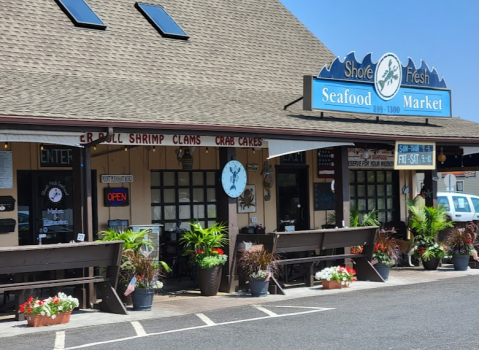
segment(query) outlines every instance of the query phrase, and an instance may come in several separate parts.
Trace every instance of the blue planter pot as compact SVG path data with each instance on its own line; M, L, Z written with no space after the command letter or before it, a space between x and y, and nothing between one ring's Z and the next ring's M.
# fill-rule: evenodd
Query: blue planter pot
M153 299L154 293L154 289L150 289L136 288L132 295L133 310L138 311L150 311L152 306Z
M454 269L458 271L463 271L467 270L469 264L470 256L468 255L456 255L452 257L452 261L453 259Z
M253 297L267 296L268 293L269 281L257 280L250 280L249 282L249 286L250 292Z
M385 281L387 281L389 276L390 268L390 266L384 264L378 263L377 262L374 266L377 271Z

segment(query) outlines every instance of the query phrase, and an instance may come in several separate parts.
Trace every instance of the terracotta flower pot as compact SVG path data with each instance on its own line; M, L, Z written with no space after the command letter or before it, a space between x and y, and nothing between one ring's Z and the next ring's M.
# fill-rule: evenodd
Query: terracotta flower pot
M41 314L27 315L26 314L27 324L30 327L38 327L54 325L60 324L64 324L69 322L71 313L71 310L66 312L62 312L55 315L55 318L49 317L45 315L43 317Z
M347 283L346 285L343 285L339 282L335 280L328 281L326 280L321 280L322 285L323 289L335 289L346 288L348 287Z

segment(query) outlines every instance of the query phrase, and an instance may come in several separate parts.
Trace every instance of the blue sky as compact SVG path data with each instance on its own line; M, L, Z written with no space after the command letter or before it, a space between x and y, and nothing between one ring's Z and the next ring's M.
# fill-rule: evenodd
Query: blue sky
M404 0L400 1L370 0L361 1L345 0L338 1L310 0L280 0L305 26L337 56L343 59L350 51L355 51L357 60L361 60L367 53L372 52L373 61L377 61L384 53L393 52L398 56L403 64L407 64L407 58L411 57L418 68L422 58L432 70L433 66L445 80L452 93L452 104L453 116L479 122L479 0Z

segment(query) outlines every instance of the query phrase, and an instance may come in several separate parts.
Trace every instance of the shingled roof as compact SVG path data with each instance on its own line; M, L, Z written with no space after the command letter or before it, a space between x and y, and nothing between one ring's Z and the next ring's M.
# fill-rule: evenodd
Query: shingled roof
M123 129L205 131L258 134L270 137L289 138L374 139L378 140L399 139L439 139L444 142L479 143L479 124L456 118L426 118L381 116L377 122L376 116L325 112L323 119L318 111L304 112L300 101L284 110L284 106L302 96L302 75L316 75L321 67L334 59L334 55L276 0L247 0L235 1L213 0L192 1L186 0L147 0L150 4L162 5L190 37L187 41L163 38L134 7L133 0L87 0L89 5L108 27L105 31L75 27L54 0L13 1L3 1L0 20L0 123L78 126L82 128L111 126Z

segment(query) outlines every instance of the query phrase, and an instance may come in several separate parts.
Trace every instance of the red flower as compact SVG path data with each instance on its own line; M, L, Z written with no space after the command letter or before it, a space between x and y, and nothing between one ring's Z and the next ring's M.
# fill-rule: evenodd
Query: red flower
M32 311L33 310L29 309L28 308L27 313L31 313Z
M25 307L22 306L20 309L20 312L25 312Z
M57 298L55 301L55 304L58 304L59 300Z
M204 252L204 251L199 249L197 249L196 253L199 254L205 253Z

